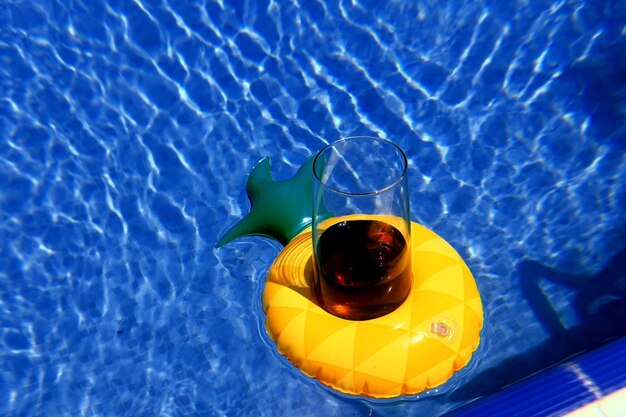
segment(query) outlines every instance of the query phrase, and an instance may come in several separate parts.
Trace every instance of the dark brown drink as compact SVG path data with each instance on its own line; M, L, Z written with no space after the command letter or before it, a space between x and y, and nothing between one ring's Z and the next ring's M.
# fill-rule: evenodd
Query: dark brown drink
M382 316L394 310L402 304L408 295L411 287L412 279L410 263L411 255L404 236L398 229L387 223L374 220L349 220L334 224L324 231L320 237L317 246L315 292L321 306L333 315L352 320L364 320Z

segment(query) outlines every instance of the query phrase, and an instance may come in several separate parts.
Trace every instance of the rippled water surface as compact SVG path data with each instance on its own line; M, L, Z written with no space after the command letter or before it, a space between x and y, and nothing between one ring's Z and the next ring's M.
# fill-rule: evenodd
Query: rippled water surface
M626 278L622 263L626 232L626 8L621 1L327 1L9 1L0 2L0 415L15 416L267 415L274 416L438 415L571 355L626 333ZM270 156L275 179L289 178L306 157L332 139L355 134L375 134L395 140L409 154L412 216L450 241L466 259L478 281L487 315L483 341L471 365L434 393L401 401L373 402L336 395L296 371L278 355L264 333L260 299L264 275L281 246L263 239L247 238L216 250L217 238L249 210L245 189L246 174L262 156Z

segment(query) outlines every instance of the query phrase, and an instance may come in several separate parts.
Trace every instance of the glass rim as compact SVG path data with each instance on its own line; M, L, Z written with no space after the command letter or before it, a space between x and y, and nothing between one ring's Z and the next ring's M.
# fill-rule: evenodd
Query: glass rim
M326 189L338 194L346 196L362 197L363 196L371 196L383 193L395 187L405 179L408 169L408 159L402 148L390 140L379 137L371 136L348 136L336 140L324 146L317 154L314 159L312 167L313 172L313 176L318 183ZM329 149L339 144L354 140L361 140L363 139L372 140L376 142L381 142L387 145L390 145L397 150L402 159L403 165L402 171L397 178L388 185L380 189L368 192L354 193L340 190L328 185L318 176L316 168L319 157Z

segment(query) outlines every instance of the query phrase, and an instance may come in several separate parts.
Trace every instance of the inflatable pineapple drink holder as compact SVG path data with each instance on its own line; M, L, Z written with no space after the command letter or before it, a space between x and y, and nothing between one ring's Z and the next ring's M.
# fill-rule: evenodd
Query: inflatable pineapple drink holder
M220 239L218 247L244 235L261 235L276 239L286 246L270 268L263 294L263 306L266 316L266 329L280 352L304 373L343 393L379 398L389 398L420 393L443 383L468 363L479 342L483 319L482 303L473 276L457 252L437 234L416 223L411 224L413 284L409 296L401 306L389 314L375 319L359 321L346 320L330 314L320 307L313 293L311 217L313 173L311 156L289 181L273 181L268 158L261 160L251 172L247 182L247 192L252 205L251 212Z

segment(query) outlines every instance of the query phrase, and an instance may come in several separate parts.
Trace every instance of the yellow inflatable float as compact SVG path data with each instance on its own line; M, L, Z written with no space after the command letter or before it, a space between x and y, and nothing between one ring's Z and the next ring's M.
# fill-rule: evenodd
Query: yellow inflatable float
M269 270L263 296L263 306L266 316L266 329L280 352L305 374L343 393L378 398L387 398L417 394L440 385L468 363L479 343L483 320L482 304L473 276L460 256L443 238L416 222L411 224L413 282L409 296L399 308L382 317L362 321L346 320L330 314L319 306L313 293L313 258L311 230L306 224L308 185L306 174L308 160L291 181L274 182L269 171L269 162L265 159L252 171L248 180L248 193L253 206L250 215L224 235L218 244L220 246L244 234L269 236L287 244ZM285 200L300 201L285 208ZM292 224L306 225L297 230ZM282 223L286 219L291 219L289 224Z

